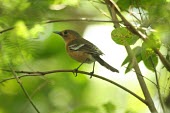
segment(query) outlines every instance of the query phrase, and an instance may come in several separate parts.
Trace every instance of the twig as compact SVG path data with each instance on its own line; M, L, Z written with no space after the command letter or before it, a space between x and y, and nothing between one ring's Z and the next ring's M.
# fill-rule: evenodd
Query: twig
M145 79L150 82L157 87L157 84L148 78L144 76L139 74L141 76ZM124 66L124 67L130 69L128 67ZM131 71L136 72L134 70Z
M141 71L137 62L137 60L130 46L129 45L125 45L126 50L130 59L131 59L132 62L133 60L133 67L136 73L137 77L138 80L143 93L146 101L147 102L146 104L150 110L150 111L154 113L158 113L156 109L152 99L150 95L149 91L147 87L143 77L140 75L142 75ZM109 12L110 10L112 17L113 15L112 19L116 19L117 22L117 18L115 18L117 15L122 17L119 17L122 19L125 25L125 26L129 25L128 28L129 29L131 29L134 34L140 35L140 33L125 19L118 10L117 8L117 4L116 6L114 2L113 4L110 0L105 0L106 4L109 9ZM115 28L117 28L121 26L117 23L113 23L117 25L115 26L114 24ZM141 38L144 39L144 37Z
M42 72L38 71L37 72L23 71L13 71L16 73L26 74L28 75L24 75L18 76L18 79L25 77L36 76L43 76L53 73L66 72L71 73L69 72L73 73L76 71L74 70L52 70L50 71L46 71ZM147 103L144 99L139 96L125 87L113 81L98 75L97 74L93 74L93 78L94 77L101 79L110 83L117 86L118 87L129 93L138 99L145 104ZM91 73L83 71L79 71L78 69L77 73L79 73L91 76ZM0 82L1 83L2 83L9 80L16 79L13 77L5 79L1 81ZM11 70L2 70L4 71L11 72Z
M40 90L49 82L46 81L42 83L32 92L32 94L30 96L31 98ZM24 106L22 111L21 112L21 113L25 113L25 109L29 108L27 107L29 103L30 102L26 102Z
M0 32L1 35L3 33L11 30L15 28L14 27L10 27L12 28L5 29L1 31Z
M138 38L140 38L144 41L146 41L147 36L136 30L134 26L128 21L126 19L120 12L115 5L115 3L113 2L108 1L112 4L113 7L114 5L114 9L117 15L121 18L124 23L124 24L127 28L127 29L138 36L140 37ZM159 57L161 61L167 70L170 72L170 63L160 52L157 48L151 48Z
M114 22L111 20L98 20L85 18L82 18L78 19L61 19L53 20L49 20L45 22L44 23L44 24L48 23L61 22L66 22L77 21L75 22L79 21L92 22L106 22L110 23ZM115 21L116 23L120 23L123 21Z
M160 88L159 80L158 79L158 75L153 61L151 57L150 60L155 73L156 82L157 84L158 95L160 102L163 112L163 113L167 113L165 111L165 109L161 95Z
M140 85L146 101L147 101L147 105L151 112L156 113L158 113L156 109L153 101L150 94L146 84L142 76L141 77L142 74L136 59L135 55L134 55L132 50L131 50L130 46L125 46L126 49L128 54L129 58L134 59L133 62L134 60L134 67L133 67L136 73L137 77L138 80Z
M79 21L92 22L108 22L109 23L114 21L108 20L98 20L85 18L81 18L79 19L64 19L50 20L46 21L42 23L42 22L39 24L45 24L59 22L72 22L77 21L75 22ZM5 29L1 31L0 30L0 34L1 34L8 31L12 30L16 27L11 27L6 29ZM114 23L120 23L123 21L117 21ZM27 26L29 26L28 24Z
M35 105L30 97L28 93L22 84L18 76L17 76L15 71L11 68L11 71L14 76L14 80L15 78L16 80L20 86L23 91L25 95L28 99L31 104L36 111L37 113L41 113L40 112Z
M93 6L94 7L100 12L102 13L100 14L102 14L110 19L111 17L105 12L101 9L92 3L95 2L90 0L89 1Z

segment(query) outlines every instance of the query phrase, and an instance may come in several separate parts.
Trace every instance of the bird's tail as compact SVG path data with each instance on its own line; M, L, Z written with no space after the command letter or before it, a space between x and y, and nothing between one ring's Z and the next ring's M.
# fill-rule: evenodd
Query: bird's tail
M99 62L100 64L113 72L115 72L119 73L119 71L113 67L111 66L98 56L94 56L95 60Z

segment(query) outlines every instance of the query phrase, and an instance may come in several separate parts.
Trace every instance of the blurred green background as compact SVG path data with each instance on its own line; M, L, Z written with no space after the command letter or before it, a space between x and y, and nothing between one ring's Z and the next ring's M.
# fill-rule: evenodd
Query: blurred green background
M99 47L107 46L103 49L108 57L104 58L109 61L114 66L120 70L120 74L114 74L107 70L103 71L103 69L99 64L96 68L96 73L118 82L118 83L127 87L139 95L143 97L140 87L133 72L129 73L125 76L124 75L125 67L121 67L122 62L126 56L126 52L122 46L117 45L112 41L109 33L113 30L112 23L80 21L62 21L47 23L47 21L56 20L78 19L83 18L98 20L110 20L108 11L106 5L100 0L93 1L91 0L0 0L0 31L10 28L15 27L14 29L4 32L0 34L0 69L8 69L32 71L45 71L57 69L73 69L77 67L79 63L70 58L66 53L64 43L61 37L51 32L57 30L72 29L77 31L82 35L84 35L86 30L88 37L89 29L95 29L92 33L91 37L98 37L93 39L89 39L101 43L104 45L98 45ZM145 113L149 112L148 108L142 103L134 97L121 89L105 81L95 78L89 79L89 76L79 74L76 78L73 73L55 73L40 77L25 77L21 79L23 85L29 94L37 108L43 113ZM15 79L13 80L9 80L0 84L0 113L36 113L35 109L31 105L18 84ZM169 15L161 8L165 7L157 4L163 1L159 0L159 2L153 5L158 6L152 10L146 9L154 2L151 0L140 4L142 8L149 12L153 18L152 19L157 18L156 14L164 16L161 19L168 21ZM166 36L169 36L168 26L161 23L154 23L153 25L162 33L166 32ZM147 81L148 87L151 91L151 95L156 102L158 100L156 87L151 82ZM118 5L124 10L128 9L129 5L136 2L121 2L121 0L117 0ZM154 81L154 74L146 69L144 65L141 65L142 71L146 74L148 78ZM0 71L0 81L9 77L13 77L13 74L8 72ZM163 72L165 76L160 79L160 81L167 81L161 84L169 87L168 74ZM93 66L84 64L81 70L90 72ZM157 9L156 8L162 9L165 14L153 12ZM100 28L100 30L106 37L99 37L99 32L97 28ZM106 38L108 38L110 45L105 42ZM147 20L142 26L147 26ZM164 87L162 87L163 91L168 92ZM160 29L165 26L167 30ZM127 12L123 12L128 18ZM164 38L164 40L169 40L168 38ZM112 54L114 56L109 56L108 54ZM109 28L108 32L105 28ZM169 45L168 41L164 41ZM109 48L109 52L105 52ZM114 47L112 51L110 49ZM162 65L158 67L160 69ZM157 106L161 106L158 103Z

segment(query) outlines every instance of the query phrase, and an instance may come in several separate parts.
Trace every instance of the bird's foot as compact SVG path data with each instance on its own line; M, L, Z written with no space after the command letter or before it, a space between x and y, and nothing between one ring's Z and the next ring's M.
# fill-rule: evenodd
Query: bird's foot
M75 68L73 71L73 73L75 76L76 78L78 74L77 75L78 69L79 68Z
M94 71L90 72L90 79L91 79L94 73Z

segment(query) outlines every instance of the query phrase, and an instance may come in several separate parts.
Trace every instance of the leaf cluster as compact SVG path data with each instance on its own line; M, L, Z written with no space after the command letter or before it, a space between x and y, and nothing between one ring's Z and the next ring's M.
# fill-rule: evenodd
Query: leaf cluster
M160 40L153 34L152 34L144 41L139 40L142 42L141 46L137 46L133 48L133 54L136 56L137 60L138 63L142 61L143 61L144 64L149 70L154 71L154 70L158 63L158 58L157 56L152 49L153 48L160 48ZM123 46L130 45L134 45L137 41L140 38L129 31L125 28L116 28L116 29L112 31L111 35L114 42L120 45L125 45ZM133 67L134 66L133 61L131 58L130 60L128 55L123 62L122 65L123 66L128 63L128 65L126 69L125 73L129 72Z

